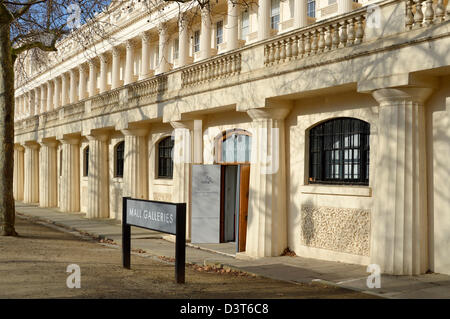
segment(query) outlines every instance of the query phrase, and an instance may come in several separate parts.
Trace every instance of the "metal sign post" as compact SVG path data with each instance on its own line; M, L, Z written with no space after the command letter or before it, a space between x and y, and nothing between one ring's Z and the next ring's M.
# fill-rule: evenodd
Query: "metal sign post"
M134 226L158 231L174 235L176 236L175 249L175 278L177 283L185 283L185 271L186 223L186 203L181 203L177 204L173 203L135 199L127 197L123 197L122 210L122 262L124 268L130 269L131 264L130 260L131 250L131 226Z

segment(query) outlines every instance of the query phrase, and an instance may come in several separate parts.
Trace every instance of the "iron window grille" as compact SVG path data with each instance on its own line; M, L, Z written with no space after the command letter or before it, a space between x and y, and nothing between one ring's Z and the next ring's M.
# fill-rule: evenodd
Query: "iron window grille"
M172 153L174 145L174 141L170 135L160 141L158 145L158 178L164 178L171 179L173 176L173 157Z
M309 136L309 183L339 184L360 185L369 185L369 171L370 149L369 141L370 133L370 124L361 120L350 118L339 118L324 122L310 129Z
M117 144L115 152L115 177L123 177L124 165L124 142L122 141Z

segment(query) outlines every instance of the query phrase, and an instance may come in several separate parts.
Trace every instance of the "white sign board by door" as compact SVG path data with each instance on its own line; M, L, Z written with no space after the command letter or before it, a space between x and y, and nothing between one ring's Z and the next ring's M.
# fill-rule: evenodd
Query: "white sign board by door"
M221 165L193 165L192 170L192 208L191 243L220 243L220 213L221 179Z

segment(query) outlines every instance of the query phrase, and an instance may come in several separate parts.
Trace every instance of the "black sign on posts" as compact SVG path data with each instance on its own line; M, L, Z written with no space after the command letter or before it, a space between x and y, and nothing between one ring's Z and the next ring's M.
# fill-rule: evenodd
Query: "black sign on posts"
M186 229L186 203L173 203L135 199L128 197L123 197L122 228L122 259L124 268L130 269L131 241L131 226L135 226L158 231L165 233L176 235L175 254L175 278L177 283L185 283L185 261Z

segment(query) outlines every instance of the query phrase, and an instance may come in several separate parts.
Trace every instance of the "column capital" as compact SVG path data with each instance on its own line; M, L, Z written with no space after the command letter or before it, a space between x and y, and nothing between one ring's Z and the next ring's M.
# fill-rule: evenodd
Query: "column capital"
M371 93L375 99L380 105L387 104L397 103L405 101L415 102L420 103L424 103L431 94L433 90L432 88L408 87L400 87L396 88L385 88L376 90Z
M256 108L247 110L248 115L255 121L256 120L265 120L269 119L278 120L283 120L289 113L291 109L291 107L287 105L282 105L278 107L272 107Z
M160 22L157 27L158 28L158 32L160 33L168 31L167 30L167 23L165 22Z
M59 140L62 144L68 144L75 145L80 143L80 137L63 137L63 138Z
M122 48L119 46L113 46L111 52L112 50L112 56L115 57L120 57L122 53Z
M129 39L125 41L125 45L127 50L134 49L136 46L136 41L133 39Z
M110 133L105 131L100 131L102 132L92 132L88 135L86 135L86 138L90 141L97 140L102 141L104 142L108 140L110 136Z
M185 128L191 130L193 129L194 121L195 120L185 120L183 121L170 121L170 125L175 129Z
M98 57L94 57L88 60L88 64L90 69L94 67L97 67L98 65L98 60L97 62Z
M42 146L52 147L56 147L58 145L58 141L55 139L40 139L42 140L38 140L38 143Z
M23 151L24 151L24 147L20 144L19 143L15 143L14 146L14 150Z
M88 67L86 64L87 63L83 63L81 64L77 67L79 72L81 73L82 71L83 73L87 71Z
M147 136L149 132L149 128L129 128L120 130L124 136Z
M144 31L140 33L140 36L143 43L149 43L151 38L150 33L149 31Z
M40 148L40 144L38 142L34 141L28 141L24 143L23 147L27 149L27 148L30 149L38 149Z
M103 52L105 53L101 53L99 56L99 59L101 63L108 63L109 59L109 54L107 52Z

